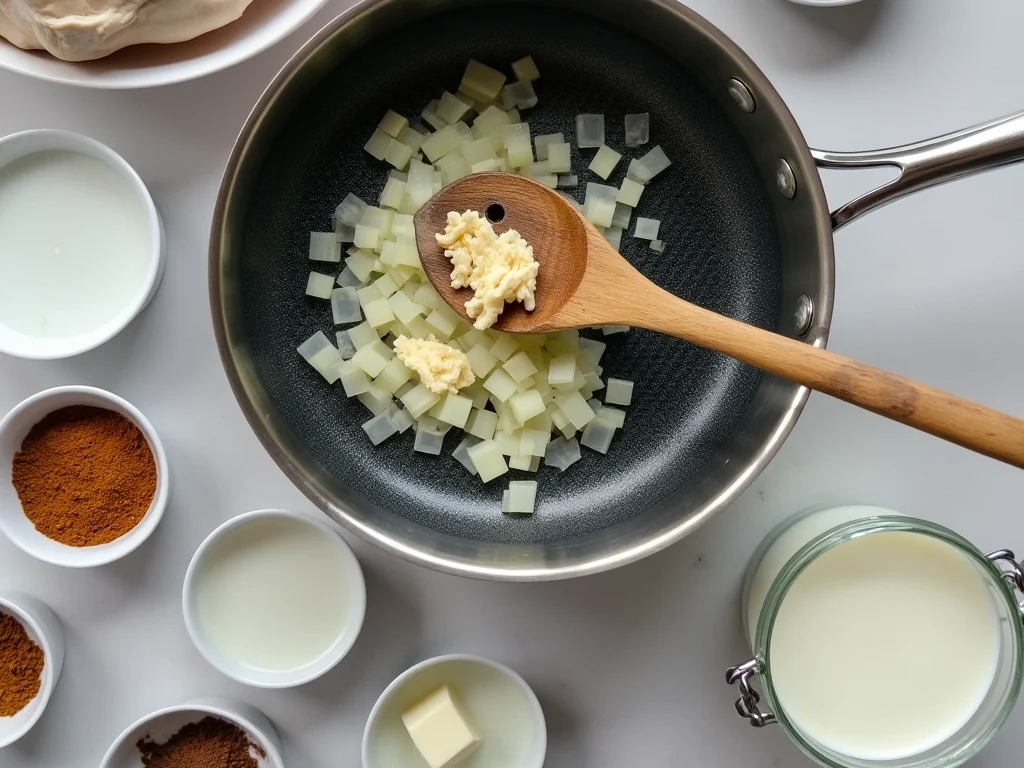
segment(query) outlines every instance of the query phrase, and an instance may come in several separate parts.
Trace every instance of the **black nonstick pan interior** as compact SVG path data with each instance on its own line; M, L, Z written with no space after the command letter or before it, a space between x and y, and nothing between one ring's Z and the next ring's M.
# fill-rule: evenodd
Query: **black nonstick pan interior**
M582 181L574 196L582 200L586 180L601 181L585 170L595 151L574 148L575 115L585 112L606 114L606 142L625 156L608 183L619 185L629 160L661 143L674 165L646 189L637 214L661 220L665 253L653 253L646 242L624 235L622 253L651 280L691 302L763 328L777 328L780 302L780 250L765 192L745 144L713 100L678 63L649 44L603 22L562 11L518 5L495 5L422 20L340 61L298 105L271 146L255 179L242 234L241 281L244 323L257 374L283 420L325 469L342 481L354 495L437 532L483 541L533 543L556 541L602 529L633 516L673 495L718 450L742 417L761 380L760 372L687 343L643 330L605 337L604 375L634 380L635 388L626 423L605 457L583 448L583 459L564 473L543 465L538 475L515 471L484 486L449 455L462 437L449 433L441 457L414 453L412 431L373 448L359 426L372 416L357 400L346 400L339 384L330 386L297 355L295 347L318 329L334 337L329 303L302 295L309 271L324 265L306 260L310 230L329 230L331 213L349 190L375 204L389 169L361 149L388 107L412 117L444 89L455 90L469 57L509 72L509 63L531 53L541 70L538 107L523 112L533 135L562 131L573 146L573 167ZM538 511L530 518L513 518L498 512L508 479L538 479ZM624 148L623 114L647 111L651 117L651 144L634 149Z

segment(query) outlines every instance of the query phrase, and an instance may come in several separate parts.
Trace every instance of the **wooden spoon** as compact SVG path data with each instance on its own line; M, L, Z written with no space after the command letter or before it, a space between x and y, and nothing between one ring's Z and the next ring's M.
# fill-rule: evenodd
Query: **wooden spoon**
M487 216L498 232L514 228L531 244L540 267L534 312L525 312L521 303L507 304L494 328L515 333L542 333L589 326L616 325L637 326L669 334L732 357L747 364L1015 466L1024 468L1024 421L958 397L828 351L706 310L676 297L649 281L614 250L596 228L554 191L526 177L497 171L467 176L440 190L414 216L418 249L427 277L449 305L468 320L464 305L473 292L469 289L454 290L450 284L451 263L436 242L435 233L444 231L448 212L476 210Z

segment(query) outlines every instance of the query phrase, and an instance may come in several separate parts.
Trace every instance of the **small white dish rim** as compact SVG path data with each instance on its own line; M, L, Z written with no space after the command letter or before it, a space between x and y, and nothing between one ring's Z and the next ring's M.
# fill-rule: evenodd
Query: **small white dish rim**
M33 129L11 134L0 138L0 171L11 163L34 154L51 151L75 152L98 160L117 172L127 181L144 209L150 238L147 256L149 263L145 278L137 294L110 320L95 330L70 337L42 338L25 334L0 324L0 353L27 359L49 360L72 357L94 349L111 340L129 325L148 304L156 292L162 279L166 260L166 245L162 223L150 192L134 168L115 151L99 141L77 133L56 129Z
M60 566L75 568L95 567L113 562L131 553L150 537L163 517L170 495L170 474L166 453L156 430L140 410L120 396L99 388L81 385L68 385L41 391L27 398L13 408L0 422L0 531L21 550L41 561ZM25 515L11 481L13 458L31 428L48 414L61 408L74 405L95 406L116 412L127 418L138 427L146 439L156 464L157 486L150 507L136 526L119 538L109 543L86 547L73 547L56 541L39 532Z
M125 763L115 763L121 749L127 745L134 746L145 728L170 715L194 713L196 718L187 722L197 722L206 716L211 715L228 721L245 731L249 738L265 751L266 757L261 768L284 768L279 737L269 720L262 712L250 705L228 699L211 697L191 700L181 704L158 709L140 718L123 730L110 746L100 762L100 768L114 768ZM141 768L141 755L137 766Z
M49 608L35 598L15 592L0 592L0 608L20 622L29 636L43 651L44 663L39 692L24 709L33 708L19 725L6 734L0 730L0 749L13 744L30 731L40 719L46 709L63 667L63 637L51 637L51 632L63 634L59 621ZM49 617L33 615L42 608L49 613ZM56 623L54 627L43 626L48 622ZM20 717L21 711L13 717ZM39 603L35 607L30 603Z
M424 670L439 665L454 662L462 662L486 666L498 672L512 682L524 695L528 701L533 719L532 725L537 733L539 748L535 763L527 766L508 766L508 768L542 768L546 756L547 738L547 728L545 716L535 693L528 683L513 669L497 661L480 655L456 653L438 656L426 659L410 667L393 680L377 699L367 719L362 738L361 752L362 768L379 768L373 763L370 753L370 737L379 718L380 712L394 694L411 679ZM406 768L391 765L389 768Z
M208 663L223 674L240 683L261 688L289 688L305 684L329 672L348 654L360 634L365 616L366 602L365 581L359 561L339 531L312 515L281 509L259 509L238 515L224 522L206 537L193 556L186 572L182 592L182 608L187 631L194 645ZM300 522L313 527L335 544L350 575L346 585L348 592L350 611L349 619L332 646L312 662L292 670L261 670L231 658L214 648L203 632L197 612L195 592L196 576L205 554L229 532L254 521L272 518L281 518Z

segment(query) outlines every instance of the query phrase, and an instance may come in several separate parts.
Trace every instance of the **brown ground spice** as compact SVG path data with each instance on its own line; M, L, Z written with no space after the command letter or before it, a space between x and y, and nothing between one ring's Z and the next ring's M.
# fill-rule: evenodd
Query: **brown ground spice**
M31 429L14 458L12 480L25 514L42 534L63 544L80 547L104 544L123 536L137 525L148 510L155 494L157 477L155 460L144 435L134 423L115 411L89 406L69 406L50 413Z
M182 728L163 744L159 744L147 738L139 740L137 744L144 768L259 768L259 763L253 754L265 759L266 753L259 745L252 742L244 731L235 725L216 717L208 716L195 723L190 723Z
M11 615L0 613L0 717L11 717L26 707L36 696L40 690L44 665L44 655L42 650L28 635L20 621Z

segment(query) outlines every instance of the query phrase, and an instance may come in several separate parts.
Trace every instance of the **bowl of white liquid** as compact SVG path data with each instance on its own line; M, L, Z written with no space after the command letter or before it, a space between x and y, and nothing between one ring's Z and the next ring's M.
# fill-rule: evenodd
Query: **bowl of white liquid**
M78 134L55 130L32 130L0 138L0 353L31 359L53 359L74 356L103 344L127 326L150 301L158 286L164 269L164 236L159 216L146 186L129 164L107 146Z
M360 632L365 612L365 584L359 563L341 535L324 521L302 514L278 510L260 510L238 516L218 527L199 547L186 572L183 591L183 608L186 627L195 645L211 665L237 681L258 687L277 688L296 686L315 679L334 667L350 650Z
M978 753L996 733L1017 701L1021 686L1024 631L1013 585L1024 586L1024 577L1010 552L986 554L947 528L876 507L849 506L807 512L781 524L759 547L748 570L743 595L743 624L755 658L729 670L729 680L742 690L736 709L756 726L777 722L803 751L822 765L843 768L952 768Z

